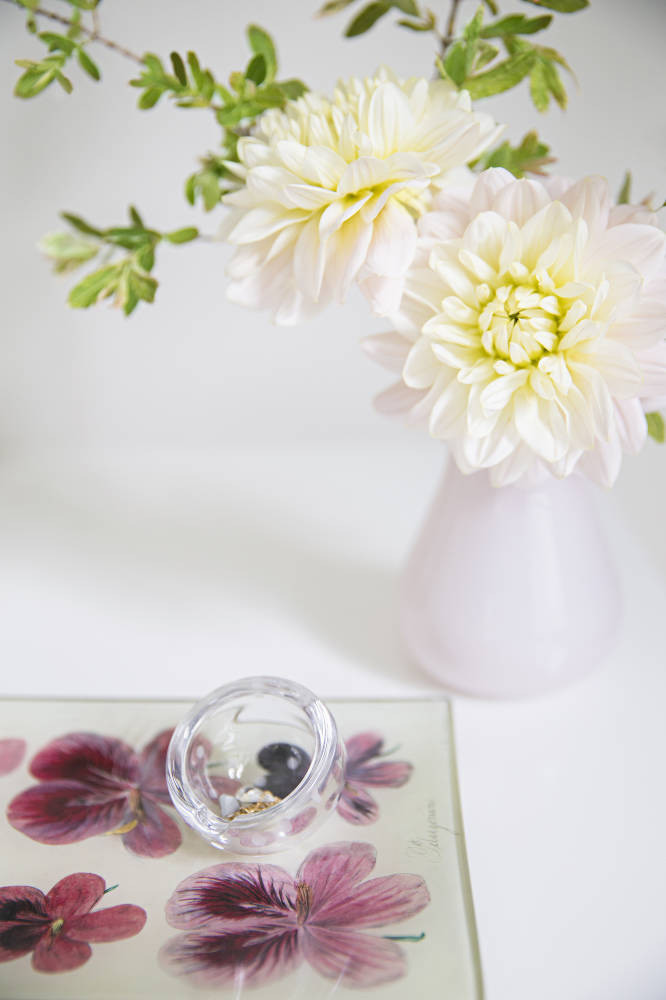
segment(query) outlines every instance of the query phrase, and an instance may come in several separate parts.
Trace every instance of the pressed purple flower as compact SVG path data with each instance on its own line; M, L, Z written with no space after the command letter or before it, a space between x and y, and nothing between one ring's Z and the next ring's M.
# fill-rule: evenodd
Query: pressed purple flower
M0 739L0 776L6 775L17 768L23 759L26 749L26 744L25 740L16 738L9 738L5 739Z
M166 754L172 730L160 732L139 754L119 739L88 733L73 733L52 741L31 761L30 772L40 783L22 792L11 801L7 813L9 821L17 830L42 843L57 845L73 843L98 834L113 833L121 835L124 845L135 854L148 857L159 857L172 853L181 844L181 833L176 823L160 806L172 804L167 790L165 770Z
M105 882L99 875L87 873L76 873L61 880L46 894L31 886L0 886L0 962L10 961L32 952L32 965L35 970L48 973L70 971L83 965L93 953L89 943L115 941L136 935L145 926L146 912L136 905L124 904L90 912L105 893Z
M304 960L323 976L350 987L368 987L399 980L407 970L406 956L397 941L362 932L412 917L428 904L430 897L422 877L400 874L367 879L375 866L376 852L371 844L345 842L327 845L308 854L295 877L276 865L229 862L200 871L179 884L166 906L167 919L174 926L186 932L170 940L161 951L161 958L166 970L209 988L262 986L294 971Z
M345 769L345 784L337 806L338 813L346 820L356 825L364 825L377 821L380 809L375 801L365 787L399 788L408 781L413 769L410 763L398 761L376 761L385 753L383 737L375 733L367 732L357 735L346 741L347 759Z

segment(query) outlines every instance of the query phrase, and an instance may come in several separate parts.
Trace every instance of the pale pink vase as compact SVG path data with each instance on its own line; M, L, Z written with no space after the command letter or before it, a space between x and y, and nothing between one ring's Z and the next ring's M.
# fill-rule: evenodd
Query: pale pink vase
M400 626L406 645L418 663L450 689L479 696L505 698L529 696L568 684L592 670L613 644L621 605L617 575L596 510L594 487L578 475L529 487L493 487L485 470L464 477L451 460L401 579Z

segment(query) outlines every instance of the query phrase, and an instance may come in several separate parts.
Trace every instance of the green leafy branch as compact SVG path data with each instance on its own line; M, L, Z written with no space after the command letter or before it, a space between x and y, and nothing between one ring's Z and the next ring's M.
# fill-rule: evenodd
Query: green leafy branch
M26 99L37 96L56 81L68 94L73 90L72 80L63 71L68 63L75 58L82 70L95 81L102 79L99 68L88 52L88 46L95 41L140 64L141 58L123 46L100 35L97 8L100 0L62 0L71 8L68 16L40 7L38 0L1 0L27 12L26 28L46 45L46 53L41 59L20 59L15 62L24 71L17 82L14 90L15 96ZM39 31L38 18L50 20L67 29L66 33L53 31ZM83 12L91 14L92 25L83 24L82 17Z
M129 213L130 225L99 229L75 214L63 213L63 217L70 226L70 231L47 234L40 243L40 249L53 263L56 273L71 273L96 259L101 266L89 273L72 288L68 297L69 305L75 308L87 308L105 299L110 299L129 316L141 301L153 302L158 284L151 272L154 266L156 248L160 243L183 244L198 238L200 233L192 226L163 233L146 226L136 208L130 206Z
M441 75L451 80L457 87L467 90L474 100L489 97L513 88L529 77L531 98L538 111L546 111L552 96L563 109L567 105L567 95L557 67L561 66L571 71L565 59L554 49L534 44L525 38L545 30L553 19L549 14L531 18L521 14L508 15L488 24L483 24L483 8L480 7L472 19L464 28L461 36L451 46L443 59L437 60ZM500 56L501 50L491 39L499 42L505 50L505 57Z

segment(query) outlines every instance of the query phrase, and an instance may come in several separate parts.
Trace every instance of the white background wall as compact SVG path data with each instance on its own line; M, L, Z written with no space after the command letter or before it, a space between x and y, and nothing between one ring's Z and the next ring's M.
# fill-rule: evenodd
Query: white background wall
M146 113L136 110L137 91L126 86L134 65L97 46L95 55L103 69L104 85L95 85L74 67L75 92L69 97L55 87L35 100L20 102L10 94L18 71L12 59L34 56L41 46L26 35L21 13L0 2L0 118L3 155L0 159L0 441L12 448L89 445L178 446L359 438L397 442L399 429L373 413L369 399L387 380L357 349L360 336L380 326L359 298L294 331L274 328L265 315L249 313L224 301L226 247L209 245L165 249L157 266L161 285L155 307L142 307L129 319L106 307L76 313L63 305L71 279L56 280L34 249L39 236L58 225L57 211L69 208L103 224L122 223L127 204L134 201L158 229L194 223L215 232L220 214L200 218L182 199L182 185L198 154L215 147L218 129L209 112L180 110L166 104ZM626 167L632 166L637 194L653 190L666 196L666 113L663 102L663 45L666 32L665 0L595 0L585 14L560 16L548 42L563 50L578 74L580 93L572 85L570 110L539 115L530 104L525 87L483 105L509 123L512 138L535 126L554 147L564 173L604 172L616 189ZM385 61L402 74L430 73L432 39L397 29L390 18L360 40L343 40L341 30L349 16L316 19L317 0L191 0L105 0L100 9L104 33L139 52L194 48L221 77L246 62L243 28L250 19L266 26L277 39L284 75L299 75L312 87L329 90L339 75L366 74ZM518 0L501 6L534 14L534 9ZM474 12L473 1L462 4L463 17Z

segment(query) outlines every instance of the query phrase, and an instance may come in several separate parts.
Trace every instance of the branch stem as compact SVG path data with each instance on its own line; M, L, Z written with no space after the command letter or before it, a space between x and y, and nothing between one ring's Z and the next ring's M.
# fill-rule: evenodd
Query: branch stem
M445 33L441 38L441 47L440 54L442 58L455 37L455 25L456 19L461 2L461 0L451 0L451 5L445 29Z
M90 41L98 43L132 61L143 66L143 60L140 56L116 42L100 35L96 27L90 29L82 25L78 25L78 30L87 37ZM71 21L65 17L57 13L41 7L29 8L25 7L16 0L0 0L13 6L37 16L41 16L67 27L71 27Z

